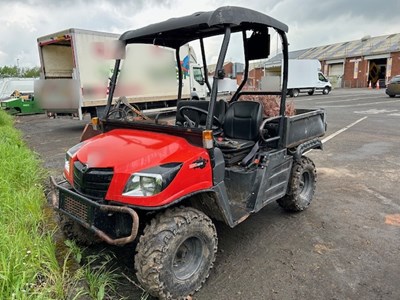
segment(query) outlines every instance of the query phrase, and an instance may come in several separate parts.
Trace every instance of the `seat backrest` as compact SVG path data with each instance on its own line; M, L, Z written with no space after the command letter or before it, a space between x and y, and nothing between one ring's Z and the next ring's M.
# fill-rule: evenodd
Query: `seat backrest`
M222 125L223 123L227 109L228 109L228 104L225 100L221 99L216 101L215 111L215 115L219 120Z
M259 128L262 122L262 113L263 109L261 104L259 102L247 101L237 101L230 104L226 112L224 121L223 126L223 130L226 137L234 139L252 140L255 141L259 136Z

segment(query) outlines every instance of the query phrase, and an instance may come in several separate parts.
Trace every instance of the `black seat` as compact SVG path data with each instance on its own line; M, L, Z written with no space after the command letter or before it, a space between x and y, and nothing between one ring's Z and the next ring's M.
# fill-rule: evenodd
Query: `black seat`
M228 108L228 104L225 100L221 99L219 100L217 100L215 108L215 116L217 117L221 124L223 124L225 118L226 112Z
M230 105L226 112L223 125L224 138L218 138L216 144L223 152L227 162L231 164L241 160L251 149L259 139L259 128L262 122L262 114L263 109L261 104L259 102L245 101L238 101L231 104Z

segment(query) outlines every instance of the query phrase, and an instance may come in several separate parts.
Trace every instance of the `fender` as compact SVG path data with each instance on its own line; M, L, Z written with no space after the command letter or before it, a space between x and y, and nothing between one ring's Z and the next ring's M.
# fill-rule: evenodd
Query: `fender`
M320 139L316 138L301 144L297 146L296 150L293 154L295 160L300 160L303 153L312 149L318 149L323 150L323 145Z

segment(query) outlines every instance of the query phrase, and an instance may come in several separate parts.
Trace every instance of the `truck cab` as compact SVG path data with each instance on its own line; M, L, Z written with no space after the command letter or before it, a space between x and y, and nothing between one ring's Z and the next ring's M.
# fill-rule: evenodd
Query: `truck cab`
M136 241L135 269L139 282L151 295L164 299L175 299L194 294L206 280L216 258L218 240L214 222L220 221L233 228L270 203L277 201L282 208L288 211L302 211L311 204L316 186L316 171L314 163L303 154L309 150L323 148L320 138L325 132L325 113L323 109L297 109L288 114L286 103L288 72L288 55L287 26L267 15L250 9L226 6L207 12L200 12L125 32L119 39L126 46L133 44L149 44L173 49L177 62L181 61L180 48L190 42L198 41L201 51L204 74L207 74L206 43L210 37L221 36L221 42L212 86L205 75L204 82L210 93L210 100L182 100L184 70L181 63L177 63L177 110L172 118L164 118L161 111L154 119L144 115L131 114L124 98L115 96L119 82L121 59L115 61L114 72L110 82L107 106L102 118L94 118L84 134L82 142L72 147L65 155L64 181L57 182L52 178L51 203L60 214L60 225L67 236L86 243L94 242L96 238L114 245L123 245ZM270 31L276 31L281 38L283 55L282 90L267 92L242 90L248 79L250 61L268 58L270 51ZM238 47L231 37L235 35L240 38L245 62L243 80L228 102L218 97L218 84L224 77L223 65L230 43ZM277 109L267 110L272 100Z

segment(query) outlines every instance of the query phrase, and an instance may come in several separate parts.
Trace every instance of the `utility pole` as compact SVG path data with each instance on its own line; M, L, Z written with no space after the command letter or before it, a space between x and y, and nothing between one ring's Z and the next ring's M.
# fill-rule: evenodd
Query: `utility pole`
M16 59L17 63L17 75L19 78L20 74L19 61L19 58Z

